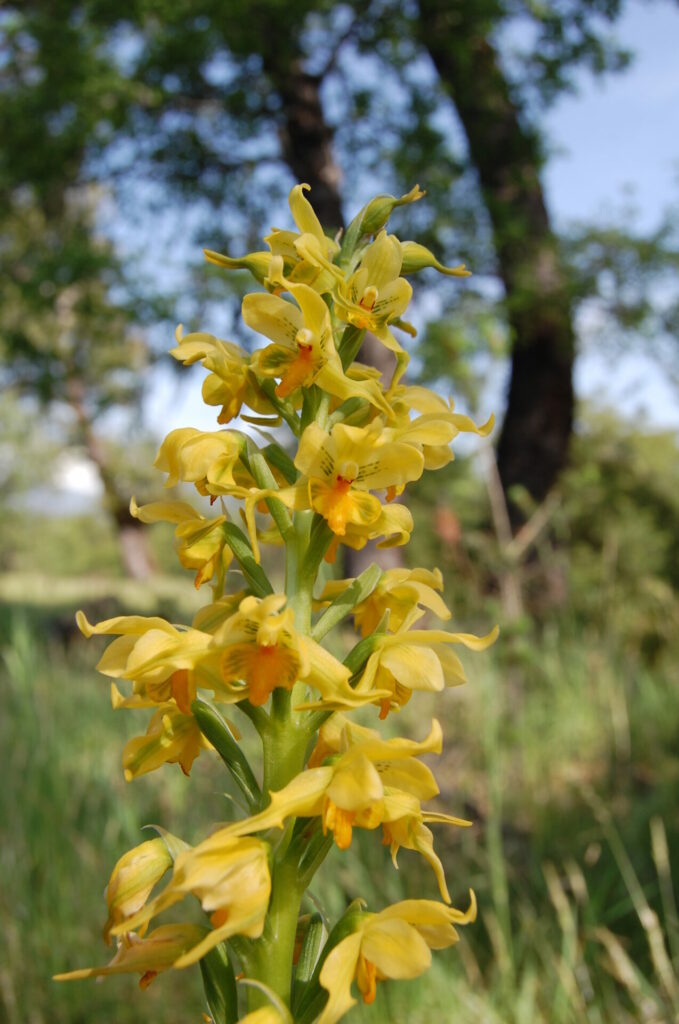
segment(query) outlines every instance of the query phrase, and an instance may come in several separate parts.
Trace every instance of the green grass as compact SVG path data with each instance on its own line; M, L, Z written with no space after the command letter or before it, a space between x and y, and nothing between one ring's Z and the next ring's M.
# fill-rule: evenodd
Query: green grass
M492 654L468 658L470 685L430 702L413 702L396 725L422 736L433 712L443 719L446 747L435 768L442 788L441 805L477 820L473 830L438 830L437 839L456 904L465 907L470 884L479 897L479 921L465 930L459 947L436 955L433 971L418 982L380 985L376 1005L351 1011L349 1022L416 1024L438 1020L474 1024L569 1024L579 1022L673 1022L679 1015L679 932L671 880L677 877L677 821L679 692L665 673L617 655L604 638L551 633L534 645L510 638ZM191 841L230 812L223 773L211 757L201 757L188 781L174 765L126 786L120 771L120 748L139 722L134 714L111 712L106 681L92 669L102 643L48 640L24 619L15 617L2 653L0 738L6 774L0 792L0 913L0 1019L15 1024L158 1021L175 1024L200 1020L201 989L197 970L169 972L142 994L128 977L57 985L50 980L53 972L106 961L110 955L99 934L105 916L103 890L116 857L143 838L140 826L157 821ZM400 897L436 897L433 875L415 854L402 850L395 873L376 833L359 832L348 854L333 852L314 884L314 897L333 914L355 895L365 895L376 909Z

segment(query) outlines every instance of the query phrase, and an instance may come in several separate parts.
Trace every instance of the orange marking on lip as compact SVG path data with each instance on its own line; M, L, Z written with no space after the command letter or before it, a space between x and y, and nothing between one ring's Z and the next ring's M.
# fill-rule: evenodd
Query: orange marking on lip
M298 343L298 354L284 372L275 390L276 397L286 398L299 387L308 382L313 375L313 347Z

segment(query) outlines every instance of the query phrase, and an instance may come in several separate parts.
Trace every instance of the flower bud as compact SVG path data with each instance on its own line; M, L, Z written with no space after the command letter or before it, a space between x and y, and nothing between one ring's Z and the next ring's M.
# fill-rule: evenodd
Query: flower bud
M433 268L443 274L461 277L471 276L471 272L467 270L464 264L453 267L447 267L438 261L431 251L421 244L411 241L401 242L402 252L402 261L401 274L413 273L426 268Z
M242 257L235 258L224 255L211 250L203 249L204 254L207 261L213 264L230 270L247 269L259 283L263 283L268 274L271 260L271 253L266 251L250 253Z
M360 228L359 235L372 235L379 231L387 222L394 209L399 206L409 204L418 200L424 196L425 192L416 185L408 193L398 198L391 195L380 195L371 200L359 215L360 219Z
M146 902L151 891L172 864L172 858L163 839L159 837L142 843L124 854L115 865L106 890L106 897L109 914L104 930L104 939L110 944L110 929L136 914Z

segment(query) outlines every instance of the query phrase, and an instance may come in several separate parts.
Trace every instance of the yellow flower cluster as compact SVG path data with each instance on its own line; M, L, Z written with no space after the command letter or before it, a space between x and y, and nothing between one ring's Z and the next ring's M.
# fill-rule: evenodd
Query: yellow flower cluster
M209 433L191 428L174 429L162 442L156 462L169 487L192 487L213 509L174 499L130 508L143 523L172 522L180 563L195 573L195 586L212 583L212 599L187 626L156 617L120 616L92 625L81 612L77 621L84 635L114 636L97 667L110 678L113 708L151 710L146 732L127 741L122 767L127 781L174 762L187 774L203 750L222 758L246 805L246 817L220 826L194 847L164 831L121 856L108 883L105 941L117 943L115 955L107 966L72 971L59 979L137 971L144 988L159 972L200 962L208 1001L228 1024L334 1024L354 1005L353 982L365 1002L373 1002L379 980L417 977L430 966L431 950L451 946L458 938L455 926L475 919L475 899L465 913L454 909L429 824L471 824L426 806L439 792L433 773L419 756L442 752L442 731L435 719L425 740L386 738L346 716L360 707L379 720L401 709L416 691L439 691L466 681L456 646L482 651L495 640L497 629L482 637L425 626L425 615L450 620L439 570L368 568L360 577L317 584L322 561L334 562L340 546L360 549L373 539L383 546L407 544L414 524L406 504L394 500L426 470L440 469L452 459L451 443L461 431L488 435L493 419L479 427L436 393L402 382L409 357L394 331L415 332L403 318L413 290L406 276L426 267L461 277L465 267L443 267L425 247L387 233L385 225L394 208L422 197L417 187L403 197L377 196L358 214L341 241L326 237L301 184L289 196L295 230L275 230L265 239L269 249L234 259L207 251L207 260L230 269L248 269L265 290L246 295L242 307L243 322L267 341L252 352L205 333L178 334L174 358L207 369L202 398L219 408L218 423L232 426ZM355 829L379 830L395 864L400 848L418 852L433 869L441 899L407 900L376 913L355 902L329 933L319 915L299 915L309 883L331 848L348 849ZM356 361L366 331L379 340L394 356L391 379ZM242 748L237 724L223 714L248 717L262 741L262 773L254 771ZM320 644L324 636L351 616L360 638L342 661ZM147 929L152 918L194 897L206 915L202 924L177 922ZM285 548L285 583L277 589L260 562L263 544ZM247 1015L241 1016L236 977L247 987ZM251 425L277 431L258 446ZM235 501L243 504L241 525L228 515ZM280 437L283 424L292 433L294 451Z

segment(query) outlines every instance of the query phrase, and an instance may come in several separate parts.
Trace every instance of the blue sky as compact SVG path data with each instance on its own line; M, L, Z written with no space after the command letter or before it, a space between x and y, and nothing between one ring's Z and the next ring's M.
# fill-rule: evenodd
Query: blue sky
M629 201L638 209L640 227L654 228L668 204L679 201L679 7L664 0L630 4L615 33L623 44L636 54L632 66L624 72L598 80L583 76L578 96L562 98L546 119L554 155L546 169L545 184L549 205L558 225L574 220L596 220ZM612 368L610 356L586 350L575 371L578 394L609 402L627 413L642 411L654 425L679 428L679 406L676 393L656 364L638 354L620 358Z
M550 205L558 220L591 219L619 204L623 191L629 187L636 199L645 228L653 225L671 199L679 197L679 6L666 0L630 3L615 32L622 43L636 54L630 69L598 80L583 74L580 95L563 97L546 118L550 137L556 152L547 169L545 183Z

